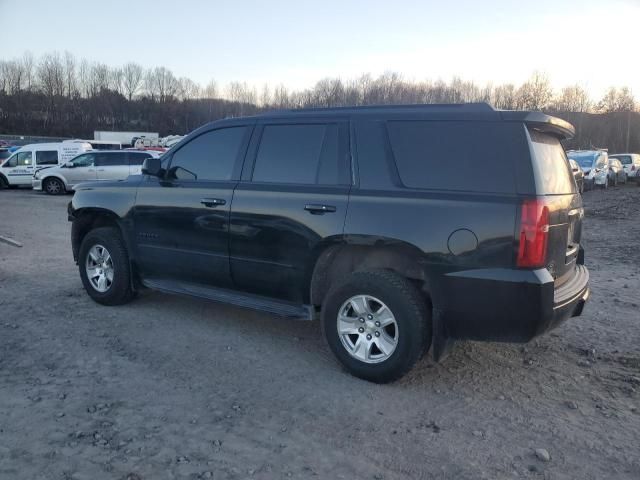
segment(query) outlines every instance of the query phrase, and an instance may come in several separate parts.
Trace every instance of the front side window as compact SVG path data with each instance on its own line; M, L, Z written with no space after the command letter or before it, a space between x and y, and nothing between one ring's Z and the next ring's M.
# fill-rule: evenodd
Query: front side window
M74 167L85 167L94 166L95 154L85 154L77 157L73 160L70 163L74 165Z
M172 179L198 181L224 181L232 179L234 167L248 128L243 126L218 129L203 133L182 146L173 154L167 176Z
M346 157L340 154L340 143L339 126L335 124L305 124L301 125L268 125L264 127L254 166L252 181L259 182L298 184L335 185L348 183L348 178L344 178L345 169L340 159Z
M58 165L58 151L36 151L36 165Z
M6 165L8 167L13 167L28 166L32 165L32 152L28 151L29 152L19 152L10 157Z

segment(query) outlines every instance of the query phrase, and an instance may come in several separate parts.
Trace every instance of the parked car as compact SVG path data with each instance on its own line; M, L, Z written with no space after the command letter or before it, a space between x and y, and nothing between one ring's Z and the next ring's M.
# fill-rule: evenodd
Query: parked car
M606 151L597 150L581 151L572 151L567 152L568 158L576 161L580 166L584 173L584 185L586 190L592 189L595 186L600 186L607 189L611 180L611 172L609 168L608 155Z
M287 317L313 319L319 316L330 348L349 373L371 381L388 382L403 376L430 346L437 361L453 339L526 342L572 316L580 315L589 295L588 274L580 241L584 208L560 140L574 135L572 125L539 112L497 111L485 104L316 109L284 112L212 122L191 133L161 159L146 159L141 176L130 176L126 181L80 184L69 207L73 255L88 296L107 306L128 303L142 287L229 303Z
M621 162L626 174L628 179L633 181L640 182L640 154L628 153L619 154L609 155L609 158L616 158Z
M8 148L4 148L0 147L0 164L4 162L4 160L5 160L11 156L11 153Z
M23 186L31 186L34 173L39 169L44 167L57 165L66 162L81 153L90 150L91 146L85 143L72 143L60 142L58 143L45 143L25 145L16 150L12 155L0 164L0 188Z
M146 152L126 150L118 150L110 151L98 150L85 153L62 165L39 170L33 175L32 186L34 190L42 190L49 194L54 195L62 194L73 190L78 183L89 181L103 181L124 180L130 175L140 174L142 165L145 159L159 156L154 152Z
M584 191L584 173L582 169L578 163L574 159L569 159L569 163L577 186L578 192L582 194Z
M610 174L609 178L612 185L616 186L620 183L625 184L627 183L627 176L625 171L619 159L609 157L609 166Z

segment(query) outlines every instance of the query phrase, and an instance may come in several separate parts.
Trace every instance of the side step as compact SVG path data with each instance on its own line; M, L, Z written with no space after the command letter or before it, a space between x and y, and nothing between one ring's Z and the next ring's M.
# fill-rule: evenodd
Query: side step
M302 305L289 302L276 300L258 295L224 289L162 279L148 279L141 280L144 286L151 289L165 292L191 296L213 301L266 312L283 317L305 320L313 320L315 316L315 309L309 305Z

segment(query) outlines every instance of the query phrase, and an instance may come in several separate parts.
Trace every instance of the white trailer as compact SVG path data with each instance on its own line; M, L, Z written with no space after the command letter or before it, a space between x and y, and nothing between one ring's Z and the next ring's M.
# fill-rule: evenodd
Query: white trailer
M118 142L124 145L133 145L134 139L137 138L143 137L156 140L160 137L158 132L113 131L94 131L94 139L96 140L110 142Z

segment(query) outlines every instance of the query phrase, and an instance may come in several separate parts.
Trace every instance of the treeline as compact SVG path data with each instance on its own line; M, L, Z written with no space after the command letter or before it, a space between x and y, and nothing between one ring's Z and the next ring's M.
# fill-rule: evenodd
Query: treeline
M75 58L72 54L52 52L36 58L28 52L21 58L0 61L0 133L84 137L92 137L94 130L134 130L157 131L161 134L183 134L206 122L231 116L248 115L271 109L387 104L487 102L501 109L542 110L565 118L578 127L578 134L568 148L607 147L612 150L640 150L640 115L636 113L636 103L630 89L611 87L602 99L592 99L581 85L569 86L555 92L545 74L535 73L524 84L480 85L454 77L451 81L408 81L397 73L386 73L377 77L366 74L354 79L327 78L319 81L310 89L290 90L284 85L255 87L243 82L233 82L222 86L212 79L205 87L188 78L176 76L165 67L146 69L134 62L117 67Z

